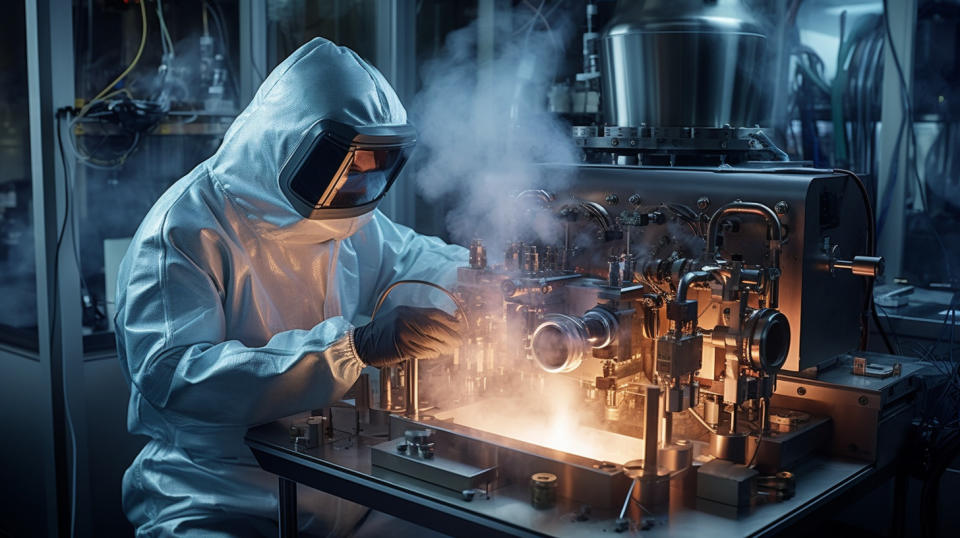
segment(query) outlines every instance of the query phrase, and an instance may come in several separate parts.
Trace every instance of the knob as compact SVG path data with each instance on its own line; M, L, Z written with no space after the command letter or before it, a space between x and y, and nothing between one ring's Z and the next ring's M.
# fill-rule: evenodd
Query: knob
M852 261L844 260L835 260L833 264L833 269L846 269L851 271L854 275L870 277L878 277L882 275L885 263L883 257L867 256L856 256Z

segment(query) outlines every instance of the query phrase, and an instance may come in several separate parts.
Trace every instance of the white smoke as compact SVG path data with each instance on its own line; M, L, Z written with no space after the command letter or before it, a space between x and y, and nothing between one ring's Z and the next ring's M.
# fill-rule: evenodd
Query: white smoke
M565 27L542 30L535 24L526 24L524 31L515 31L513 20L522 29L532 14L520 8L515 12L497 13L496 47L482 56L478 52L478 23L448 34L442 54L423 65L423 88L414 99L410 114L419 131L418 148L410 165L423 195L433 203L445 198L456 200L445 221L452 238L461 244L475 238L487 239L490 252L496 252L504 242L512 238L517 212L510 202L515 194L525 190L561 185L567 178L548 173L536 164L547 162L573 162L577 153L566 125L546 109L546 96L564 56L563 45L570 42L570 33ZM527 223L527 230L536 234L543 226Z

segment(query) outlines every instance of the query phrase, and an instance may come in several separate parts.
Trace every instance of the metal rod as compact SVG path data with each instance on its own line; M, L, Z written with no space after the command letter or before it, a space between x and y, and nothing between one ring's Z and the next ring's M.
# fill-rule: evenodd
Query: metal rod
M419 413L418 358L410 358L406 370L406 402L405 400L406 410L405 415L415 420L419 420Z
M637 479L634 479L632 482L620 512L619 515L619 519L623 519L625 517L626 511L629 505L630 500L637 484Z
M297 504L297 482L281 477L279 477L278 518L279 536L283 538L296 538L298 535Z
M643 474L648 475L652 471L655 476L657 473L657 460L659 447L658 438L659 423L660 391L658 385L644 385L645 404L644 437L643 441L644 447L644 457Z
M392 397L392 385L393 367L384 367L380 369L380 378L379 382L380 390L380 395L379 404L380 408L387 411L391 410L393 406Z

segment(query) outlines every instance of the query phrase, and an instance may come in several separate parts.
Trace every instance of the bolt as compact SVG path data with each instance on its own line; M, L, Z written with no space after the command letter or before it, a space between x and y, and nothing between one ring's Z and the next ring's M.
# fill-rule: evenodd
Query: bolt
M619 203L619 199L618 195L614 193L611 193L606 195L605 200L608 204L612 205L616 205Z
M789 205L786 201L780 200L775 205L775 210L778 215L784 215L789 212Z
M697 206L700 210L704 210L708 208L711 202L709 198L705 196L701 196L697 201Z
M619 139L617 138L613 138L610 143L611 143L612 146L618 146L619 144Z
M639 206L642 202L642 200L639 194L632 194L628 199L629 203L630 203L635 206Z
M868 398L865 396L861 395L858 399L858 403L862 406L866 406L868 403Z
M801 386L797 388L797 394L801 396L805 395L807 391L806 391L805 387Z

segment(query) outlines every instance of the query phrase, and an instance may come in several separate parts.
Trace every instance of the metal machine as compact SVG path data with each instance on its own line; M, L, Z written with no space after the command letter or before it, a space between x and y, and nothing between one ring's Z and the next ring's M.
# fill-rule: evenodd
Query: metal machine
M513 208L512 237L506 244L485 242L481 229L470 247L470 265L459 269L455 292L468 327L466 345L453 357L383 370L379 383L380 408L394 413L389 420L390 440L371 448L372 467L422 480L472 499L476 492L529 485L535 509L558 496L618 513L618 530L640 525L647 516L691 509L737 514L758 500L786 500L804 476L791 474L806 459L822 454L884 465L894 457L911 418L917 366L860 351L873 279L883 271L883 260L874 255L873 217L864 185L852 172L813 169L790 161L758 127L764 105L756 72L763 70L766 35L761 25L737 0L622 2L601 36L584 36L584 66L601 71L604 126L574 126L573 138L583 151L584 165L544 165L545 184L504 198Z

